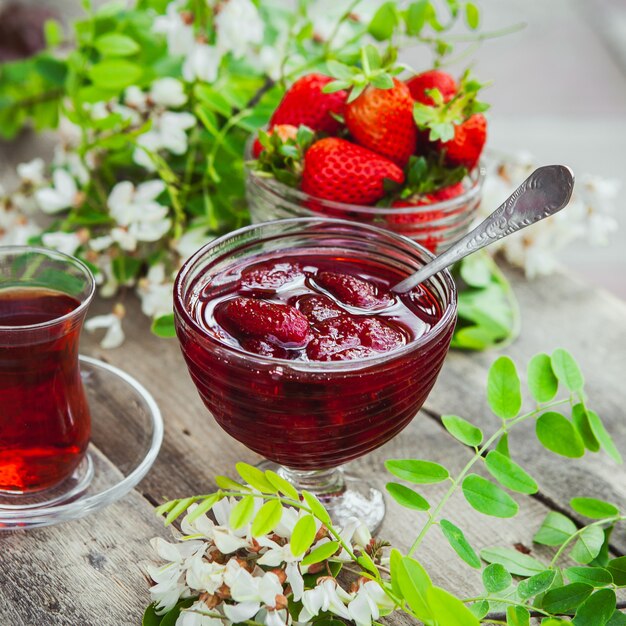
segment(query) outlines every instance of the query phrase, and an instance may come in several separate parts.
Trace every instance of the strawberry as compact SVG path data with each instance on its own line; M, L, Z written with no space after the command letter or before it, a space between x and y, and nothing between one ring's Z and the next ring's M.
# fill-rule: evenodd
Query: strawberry
M255 264L243 270L241 277L241 287L246 289L267 291L274 292L289 283L301 279L304 275L301 266L297 263L268 261Z
M297 307L299 311L307 317L311 323L320 322L340 315L345 312L331 300L328 296L315 294L306 294L297 297L293 303Z
M392 202L392 207L425 206L452 199L464 193L465 189L462 183L460 182L427 194L413 196Z
M271 343L277 342L284 347L302 347L309 337L309 323L306 317L295 308L286 304L279 304L251 298L236 297L218 305L215 310L215 317L219 324L228 330L232 330L235 335L262 340Z
M448 164L456 166L464 166L469 170L473 169L478 162L486 141L487 131L487 123L485 118L481 113L471 115L464 123L455 126L454 138L448 141L440 143L440 149L445 150L446 160Z
M393 297L387 292L380 289L372 283L361 279L352 275L334 272L323 271L318 273L315 277L315 281L322 287L328 291L343 303L356 307L367 308L372 308L378 306L388 306L394 302Z
M289 124L277 124L267 132L270 137L275 134L281 139L283 143L290 139L296 140L298 131L297 127ZM254 140L252 152L255 159L257 159L264 150L264 148L258 138Z
M401 81L393 78L393 87L389 89L381 89L370 85L354 100L346 105L345 118L346 124L351 134L357 143L389 159L401 167L405 166L409 158L415 151L417 131L413 116L413 106L414 102L408 87Z
M421 103L432 107L436 104L434 99L425 90L438 89L443 99L443 102L447 102L453 98L457 91L457 84L453 77L447 73L439 70L430 70L417 75L406 81L406 83L414 100Z
M384 180L388 179L400 184L404 182L404 175L401 169L391 161L360 146L339 138L324 138L311 146L306 152L301 187L304 192L323 199L345 203L366 205L373 204L385 195Z
M403 333L395 327L376 318L370 317L357 317L339 316L324 321L317 325L314 331L314 336L307 346L307 355L310 360L319 361L341 361L358 359L390 351L404 344L406 339Z
M315 73L304 76L297 80L286 93L271 117L270 127L287 124L295 126L304 125L316 131L334 134L340 129L341 124L332 114L343 117L347 95L346 91L342 90L331 93L323 93L322 88L334 80L330 77Z

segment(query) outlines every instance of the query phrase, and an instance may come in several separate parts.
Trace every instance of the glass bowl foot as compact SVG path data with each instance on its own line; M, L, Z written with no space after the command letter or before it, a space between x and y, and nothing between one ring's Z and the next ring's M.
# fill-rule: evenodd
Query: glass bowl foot
M373 535L381 526L385 514L385 503L382 493L362 479L344 472L343 468L335 468L327 470L307 471L293 470L267 460L258 465L259 469L266 470L270 469L276 472L295 486L299 491L306 490L314 494L325 506L335 524L343 528L351 517L355 517L362 521Z

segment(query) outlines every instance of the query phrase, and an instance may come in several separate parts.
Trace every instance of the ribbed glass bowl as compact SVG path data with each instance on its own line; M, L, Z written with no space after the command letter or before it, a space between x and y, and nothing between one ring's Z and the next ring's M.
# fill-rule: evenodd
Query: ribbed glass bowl
M320 199L288 186L273 178L253 170L250 165L252 139L246 147L246 197L253 223L298 217L327 217L349 220L390 230L418 242L435 254L442 252L455 240L467 233L475 217L480 204L485 173L483 166L476 167L464 182L465 190L463 194L449 200L419 207L382 207L354 205Z

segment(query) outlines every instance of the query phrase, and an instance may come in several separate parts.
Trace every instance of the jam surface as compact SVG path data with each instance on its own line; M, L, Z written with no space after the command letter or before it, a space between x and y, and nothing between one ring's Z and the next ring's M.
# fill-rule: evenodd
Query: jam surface
M419 287L407 294L397 295L390 292L390 287L404 277L400 273L365 260L311 255L307 256L287 256L259 261L251 265L229 270L227 275L218 275L193 290L188 306L194 319L203 329L223 343L260 355L298 361L340 361L366 358L396 350L422 336L438 322L442 314L439 302L428 290Z

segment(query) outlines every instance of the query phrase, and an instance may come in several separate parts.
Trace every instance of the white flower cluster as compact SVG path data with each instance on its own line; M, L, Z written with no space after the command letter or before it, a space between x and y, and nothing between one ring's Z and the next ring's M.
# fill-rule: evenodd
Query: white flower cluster
M524 270L527 278L553 273L559 266L558 252L575 240L586 239L591 245L598 246L608 245L609 235L617 229L618 225L614 215L616 201L620 187L619 181L606 179L590 175L583 175L577 182L570 204L561 212L503 240L489 248L493 252L499 251L511 264ZM489 163L481 207L486 214L490 213L506 199L514 190L538 165L529 154L523 153L511 158L494 159Z
M166 14L157 18L154 25L154 32L165 35L167 40L168 50L171 55L184 57L183 70L183 78L189 82L200 80L211 83L216 81L223 56L230 53L236 58L241 58L250 52L252 46L259 47L263 41L264 31L264 24L254 3L250 0L223 0L214 4L212 9L216 14L214 21L216 36L215 44L208 44L204 35L196 37L193 27L193 17L181 9L182 1L175 0L168 5Z
M216 522L203 515L189 523L189 516L195 508L190 508L181 525L182 535L177 543L169 543L159 537L151 542L156 553L168 563L162 567L149 567L149 574L155 583L150 592L159 614L168 613L180 599L197 598L190 607L182 610L175 626L225 626L250 620L269 626L283 626L295 623L307 624L321 614L331 614L354 622L359 626L370 626L372 622L393 609L394 604L376 581L362 579L348 592L330 575L319 575L313 587L307 587L303 575L324 572L325 564L302 565L304 554L297 557L292 554L290 539L295 526L303 514L292 508L284 508L280 522L270 534L252 538L250 524L234 531L228 521L236 500L224 498L215 504L212 509ZM343 542L354 550L364 550L372 542L368 529L354 517L339 533ZM330 541L328 530L317 521L317 533L312 550ZM350 557L342 547L332 558L338 561L349 561ZM290 615L288 599L301 606L297 615ZM260 498L255 501L257 510L263 504Z

